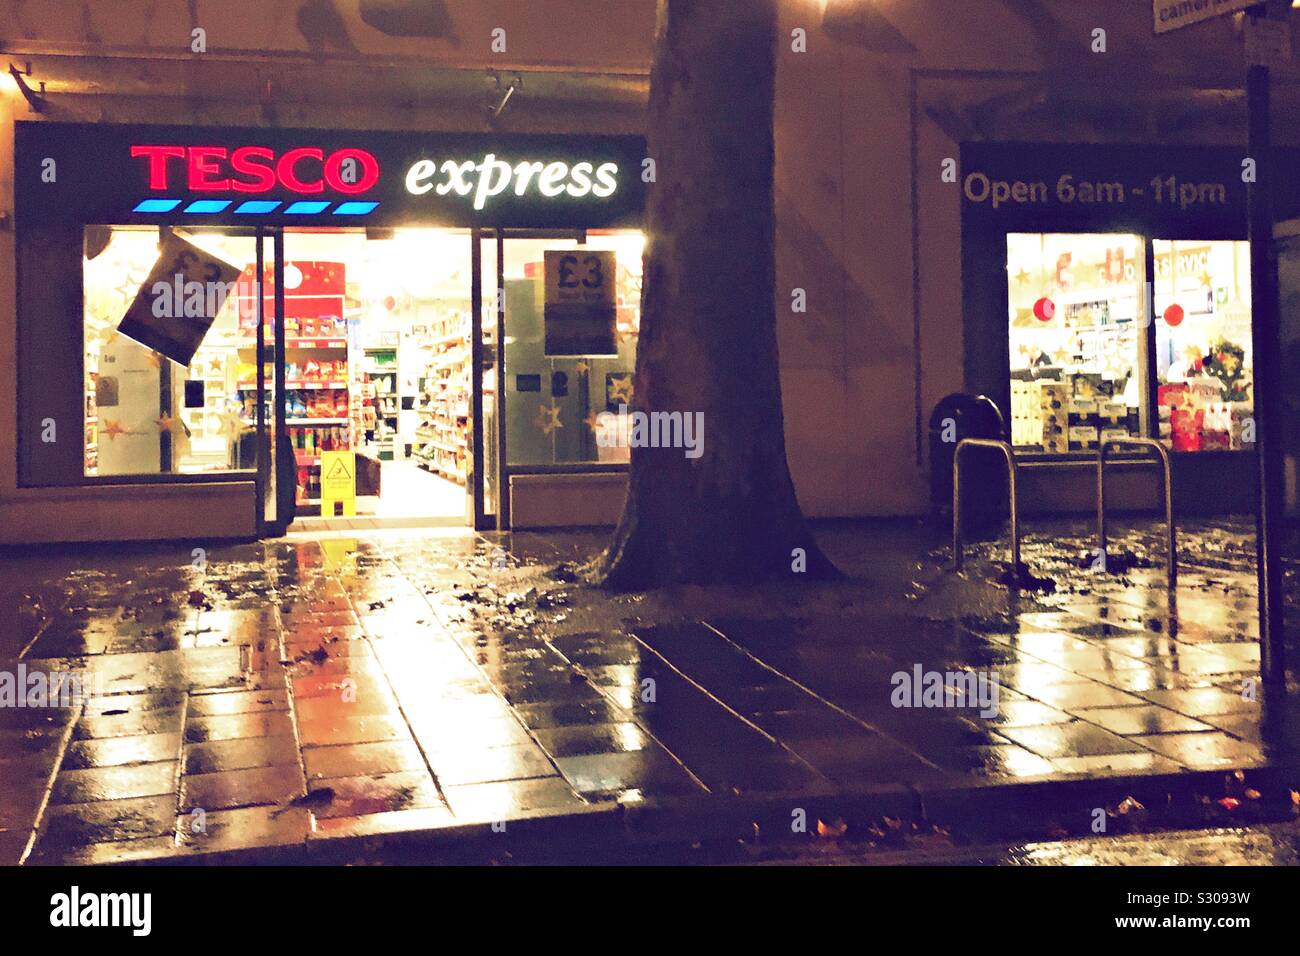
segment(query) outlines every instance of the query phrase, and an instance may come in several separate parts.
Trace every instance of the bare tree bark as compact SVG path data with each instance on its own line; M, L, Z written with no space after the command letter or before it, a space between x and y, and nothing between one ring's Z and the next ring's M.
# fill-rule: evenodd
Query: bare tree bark
M610 548L590 569L592 579L612 589L642 589L670 583L740 582L783 575L798 579L838 575L812 538L797 502L786 459L776 334L774 274L773 110L777 32L777 0L660 0L648 119L648 143L657 178L648 188L642 316L634 382L633 411L704 412L703 455L691 460L678 448L632 447L628 501Z

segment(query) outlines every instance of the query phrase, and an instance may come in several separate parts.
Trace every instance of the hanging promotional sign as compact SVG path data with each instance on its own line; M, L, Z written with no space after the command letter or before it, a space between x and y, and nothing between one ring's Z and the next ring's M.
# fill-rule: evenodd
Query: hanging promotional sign
M240 270L193 245L169 231L162 242L160 255L118 326L118 332L184 366L188 367L217 315L233 292Z
M544 252L544 299L545 353L546 357L591 356L617 355L616 323L617 305L615 285L617 265L615 252L576 249Z

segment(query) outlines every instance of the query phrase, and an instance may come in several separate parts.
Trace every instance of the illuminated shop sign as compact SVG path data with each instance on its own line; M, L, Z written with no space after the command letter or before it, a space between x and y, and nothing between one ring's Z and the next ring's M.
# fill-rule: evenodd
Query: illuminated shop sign
M411 166L405 177L405 189L413 195L422 195L434 190L439 197L453 193L465 197L473 195L473 209L484 210L489 199L511 190L518 198L535 194L547 199L562 196L608 198L617 191L618 165L612 162L596 163L581 160L571 165L562 161L545 162L528 160L512 163L488 152L480 161L447 159L440 163L431 159L421 159Z
M279 153L268 147L250 145L230 149L220 146L138 145L131 145L130 156L147 163L149 189L164 193L181 188L198 193L263 194L279 190L302 196L321 194L328 189L347 195L363 194L379 183L380 163L370 152L357 148L342 148L327 153L319 147L295 147ZM234 205L233 199L201 199L190 202L182 212L219 213ZM149 198L136 205L134 212L169 212L179 208L184 200ZM276 210L282 205L279 201L256 200L239 203L233 210L236 214L265 214ZM288 204L282 211L289 214L318 214L335 204L318 201L300 201ZM334 215L366 214L379 204L352 201L337 204Z
M647 156L644 139L638 136L445 132L357 131L18 122L16 130L18 210L26 222L261 224L365 225L372 228L431 226L582 229L638 226L646 188L639 173Z
M365 192L377 183L381 171L377 159L365 150L353 148L338 149L327 155L318 147L298 147L279 154L267 147L245 146L231 150L217 146L132 145L131 156L147 160L150 189L166 191L169 187L169 173L177 166L182 167L190 191L229 191L263 193L278 187L295 193L308 194L324 192L326 185L339 192L352 194Z

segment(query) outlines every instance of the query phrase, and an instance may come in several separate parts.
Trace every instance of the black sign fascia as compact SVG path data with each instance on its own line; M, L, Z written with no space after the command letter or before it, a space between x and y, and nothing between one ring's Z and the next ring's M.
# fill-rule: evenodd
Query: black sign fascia
M15 124L16 218L20 227L35 222L126 224L372 226L415 226L579 229L640 226L644 201L641 173L647 147L640 136L355 131L20 122ZM372 156L379 170L374 185L357 192L332 188L326 171L331 155L356 156L355 150ZM149 152L132 155L133 147L166 147L152 182ZM408 190L408 173L424 160L432 173L412 179L415 191ZM234 168L234 151L250 147L241 168ZM279 167L286 153L297 150L295 161ZM285 180L311 188L295 191Z

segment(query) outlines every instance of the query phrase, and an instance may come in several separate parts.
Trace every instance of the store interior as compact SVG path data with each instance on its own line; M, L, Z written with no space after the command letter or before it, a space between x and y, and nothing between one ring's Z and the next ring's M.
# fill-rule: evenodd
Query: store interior
M355 452L356 516L393 522L471 523L475 514L468 487L472 470L471 237L467 230L407 229L383 230L286 230L284 239L285 425L296 458L297 528L347 525L343 517L321 512L322 462L331 451ZM221 230L176 230L185 240L240 271L187 369L117 332L119 321L159 258L159 231L152 227L87 227L85 269L85 476L199 474L253 470L257 411L255 239ZM506 239L502 245L502 296L497 293L497 245L493 237L481 240L486 511L494 509L497 315L504 314L508 333L504 346L511 382L505 406L511 465L546 465L626 460L627 448L608 448L596 441L597 415L629 404L639 313L642 234L612 232L571 238ZM578 248L613 250L618 262L617 343L604 355L551 357L543 348L542 264L547 251ZM266 241L263 318L267 343L273 342L274 272ZM267 363L264 394L268 422L272 417L274 369Z
M1012 444L1025 451L1058 454L1095 450L1099 441L1130 436L1156 436L1176 452L1237 451L1249 447L1252 401L1249 266L1249 243L1242 241L1150 241L1154 270L1148 294L1146 237L1129 234L1009 234L1007 240ZM1147 348L1154 350L1155 383L1147 382ZM1155 393L1154 409L1146 396Z

